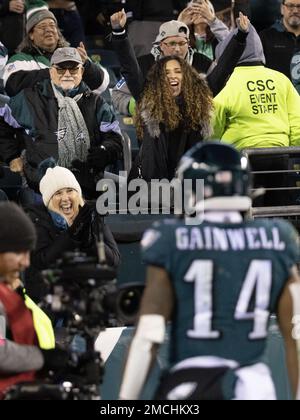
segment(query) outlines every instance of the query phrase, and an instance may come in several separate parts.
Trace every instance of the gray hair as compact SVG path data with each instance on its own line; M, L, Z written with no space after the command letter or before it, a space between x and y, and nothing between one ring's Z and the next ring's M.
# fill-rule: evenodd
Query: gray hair
M20 45L19 45L17 49L17 53L21 53L21 52L29 54L36 54L37 50L37 48L30 38L29 34L26 34ZM70 45L66 39L64 37L61 32L59 28L57 29L59 38L58 41L56 48L60 48L69 47Z

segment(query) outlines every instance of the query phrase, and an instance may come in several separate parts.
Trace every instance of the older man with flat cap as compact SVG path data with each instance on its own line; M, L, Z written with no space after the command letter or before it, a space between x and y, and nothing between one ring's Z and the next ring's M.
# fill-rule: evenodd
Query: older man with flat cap
M10 123L14 125L24 127L27 133L25 141L25 152L21 153L24 146L13 141L6 145L11 157L6 152L6 160L14 171L23 173L29 186L39 193L38 185L43 174L42 167L48 164L50 159L61 166L75 171L85 195L96 194L96 181L101 177L105 167L111 164L122 157L122 140L119 125L111 108L98 94L92 92L83 81L84 67L82 59L77 49L68 47L57 49L51 58L50 79L42 81L32 88L26 89L10 100L9 106L12 117Z
M33 87L36 83L49 78L49 70L51 57L57 48L67 47L69 45L58 28L57 20L53 13L49 11L47 6L29 9L27 13L26 35L18 49L18 53L11 57L5 69L4 78L5 87L6 91L9 96L14 96L24 89L29 87ZM84 75L84 80L91 90L98 89L103 91L108 87L109 81L109 77L108 73L104 68L97 64L92 63L88 56L83 43L80 43L77 49L82 59L85 70Z

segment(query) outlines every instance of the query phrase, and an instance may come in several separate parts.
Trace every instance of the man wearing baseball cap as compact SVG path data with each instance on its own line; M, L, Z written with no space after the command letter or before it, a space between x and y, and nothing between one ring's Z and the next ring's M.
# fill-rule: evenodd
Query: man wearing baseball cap
M63 36L58 26L56 18L48 8L44 1L37 1L38 7L31 8L27 12L26 35L19 47L17 54L13 55L6 66L4 75L3 77L6 91L9 96L14 96L22 90L29 87L33 87L36 83L49 78L49 72L50 62L52 55L57 48L67 47L69 45ZM77 49L82 59L85 70L84 75L84 81L92 90L97 89L103 91L108 87L109 81L109 76L107 71L98 64L92 63L87 54L84 44L81 42Z
M17 141L8 142L6 147L9 152L4 153L10 166L15 165L15 172L23 173L30 188L39 194L39 182L44 173L42 168L51 158L58 165L71 170L75 173L86 197L91 199L96 197L96 183L103 175L104 170L108 165L113 164L122 157L122 139L119 124L112 109L99 94L93 92L83 83L84 67L83 61L78 49L67 47L56 49L51 58L50 79L42 81L32 88L26 89L10 100L9 105L12 115L19 126L26 127L29 134L26 138L25 151L20 153L21 148Z
M190 32L188 26L182 22L172 20L172 21L164 23L160 27L159 32L153 45L155 46L159 46L164 56L167 56L175 54L181 58L185 59L188 53ZM170 54L170 49L172 49L172 54Z

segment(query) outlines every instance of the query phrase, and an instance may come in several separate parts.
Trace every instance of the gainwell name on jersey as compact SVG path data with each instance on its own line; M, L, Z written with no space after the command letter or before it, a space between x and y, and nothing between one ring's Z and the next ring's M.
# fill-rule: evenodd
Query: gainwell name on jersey
M203 250L226 251L231 250L235 251L252 250L259 250L263 249L267 250L284 251L286 248L286 244L280 239L280 232L278 228L274 226L270 231L263 227L231 228L223 228L206 226L202 228L196 227L190 229L182 227L176 229L176 246L178 250Z

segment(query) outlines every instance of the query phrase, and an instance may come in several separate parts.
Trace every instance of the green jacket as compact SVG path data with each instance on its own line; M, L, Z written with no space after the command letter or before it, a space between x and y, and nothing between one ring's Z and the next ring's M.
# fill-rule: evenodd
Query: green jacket
M30 50L25 50L14 55L10 58L4 70L3 79L6 92L11 97L16 95L24 89L32 87L37 83L49 78L50 76L49 71L51 54L43 53L37 49ZM84 65L84 71L83 80L90 89L94 90L98 89L100 93L104 92L107 88L109 84L109 75L106 69L99 64L93 63L89 58Z

